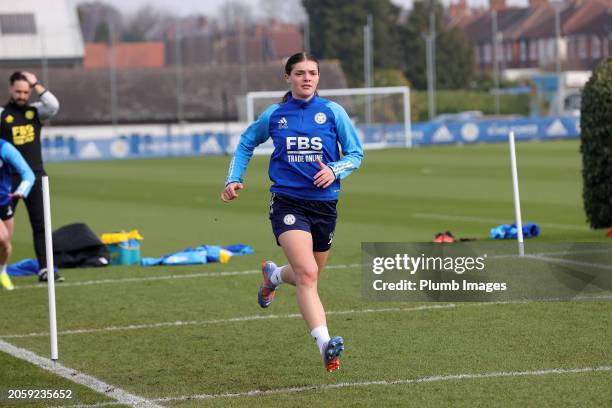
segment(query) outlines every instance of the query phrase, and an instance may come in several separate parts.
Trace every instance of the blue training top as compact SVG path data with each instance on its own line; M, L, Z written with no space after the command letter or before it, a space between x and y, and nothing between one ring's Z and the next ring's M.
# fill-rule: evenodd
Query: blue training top
M244 173L255 148L271 137L273 141L274 147L269 166L269 177L272 183L270 191L298 198L310 200L337 200L340 189L340 180L359 167L363 156L363 149L354 127L346 112L339 104L314 95L308 102L290 96L287 102L270 106L247 129L242 135L231 162L225 185L234 182L242 182ZM315 187L314 182L314 175L321 170L317 158L330 167L337 178L328 188ZM343 157L339 156L341 147Z
M11 166L20 174L22 180L15 192L27 197L35 181L35 176L23 157L12 144L0 139L0 206L7 206L11 201L10 194L12 186Z

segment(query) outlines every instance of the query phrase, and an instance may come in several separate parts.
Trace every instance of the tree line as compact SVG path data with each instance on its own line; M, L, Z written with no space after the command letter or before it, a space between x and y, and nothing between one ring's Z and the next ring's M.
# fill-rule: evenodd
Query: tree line
M334 58L340 60L350 86L364 86L364 42L363 28L370 13L373 18L373 44L374 86L409 85L416 89L427 89L426 70L426 53L424 35L429 33L430 11L434 13L436 31L435 44L436 76L436 87L444 89L458 89L474 87L473 50L467 38L461 29L447 25L442 4L437 0L416 0L408 16L403 15L405 11L388 0L303 0L302 3L308 16L309 24L311 52L321 59Z

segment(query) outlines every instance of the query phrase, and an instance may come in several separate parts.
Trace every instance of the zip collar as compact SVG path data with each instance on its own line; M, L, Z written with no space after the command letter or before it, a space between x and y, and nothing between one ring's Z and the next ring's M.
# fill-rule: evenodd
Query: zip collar
M304 108L306 108L310 106L315 104L319 97L315 94L309 101L306 101L301 99L297 99L290 95L288 97L287 103L291 104L297 107Z

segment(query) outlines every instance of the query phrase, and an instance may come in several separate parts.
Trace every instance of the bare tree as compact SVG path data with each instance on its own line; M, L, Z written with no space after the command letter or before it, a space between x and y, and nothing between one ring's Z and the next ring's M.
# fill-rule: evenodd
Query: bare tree
M147 39L147 33L156 26L165 22L174 20L175 18L174 13L168 9L155 7L149 4L145 4L133 13L126 17L126 21L122 35L122 39L129 42L144 41Z
M238 24L242 24L246 26L252 24L254 20L252 7L248 4L242 2L238 0L228 0L219 8L220 23L227 29L233 28Z
M273 19L284 22L291 23L301 23L305 21L306 17L305 9L303 8L301 0L259 0L259 4L258 11L263 18L268 20Z

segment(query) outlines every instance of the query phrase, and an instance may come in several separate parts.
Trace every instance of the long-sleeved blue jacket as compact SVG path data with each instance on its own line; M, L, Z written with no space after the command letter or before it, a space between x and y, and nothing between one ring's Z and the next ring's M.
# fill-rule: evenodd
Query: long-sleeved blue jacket
M306 101L290 97L286 103L270 105L253 124L242 134L230 165L226 185L232 182L242 182L243 176L255 148L272 137L274 147L269 166L269 176L272 183L270 191L298 198L310 200L334 200L338 198L340 187L340 180L359 167L363 156L362 146L352 123L344 109L338 104L315 95L311 100ZM315 187L314 176L320 169L317 159L329 166L336 176L336 180L327 188Z
M21 182L14 193L19 193L27 197L35 181L35 176L33 172L17 149L12 144L0 139L0 206L8 205L11 201L10 195L12 186L11 166L21 177Z

